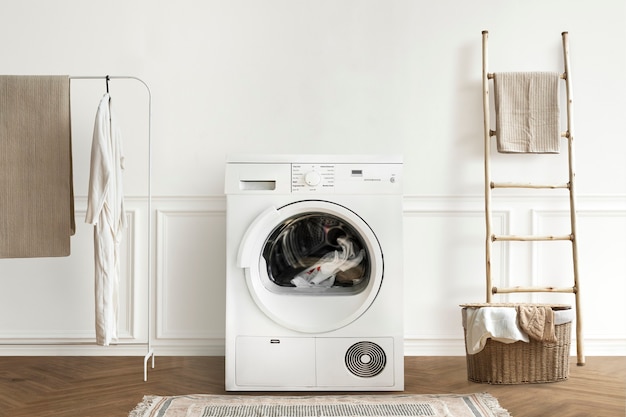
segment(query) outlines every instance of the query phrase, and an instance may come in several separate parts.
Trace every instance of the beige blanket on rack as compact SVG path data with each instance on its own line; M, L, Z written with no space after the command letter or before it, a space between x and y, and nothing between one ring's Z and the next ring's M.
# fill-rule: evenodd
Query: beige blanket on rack
M0 258L18 258L67 256L70 252L70 237L75 231L72 173L69 76L0 76Z
M503 153L558 153L560 149L560 139L559 74L555 72L507 72L494 74L494 88L495 98L497 150Z

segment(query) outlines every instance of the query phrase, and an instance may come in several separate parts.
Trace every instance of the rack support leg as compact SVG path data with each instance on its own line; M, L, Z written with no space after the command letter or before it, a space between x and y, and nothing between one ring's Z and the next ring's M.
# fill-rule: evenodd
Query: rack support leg
M155 362L154 351L150 349L144 358L144 382L147 382L148 361L151 357L152 361L151 366L153 370L155 366Z

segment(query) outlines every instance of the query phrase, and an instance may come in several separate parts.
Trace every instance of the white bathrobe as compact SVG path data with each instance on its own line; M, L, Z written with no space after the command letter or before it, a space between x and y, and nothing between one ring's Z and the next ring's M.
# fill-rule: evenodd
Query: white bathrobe
M96 339L98 344L106 346L117 340L118 292L120 276L120 245L126 224L124 205L122 173L123 167L123 155L121 145L121 136L114 116L111 110L111 98L107 92L101 100L96 115L91 152L91 161L86 222L94 225L95 291Z

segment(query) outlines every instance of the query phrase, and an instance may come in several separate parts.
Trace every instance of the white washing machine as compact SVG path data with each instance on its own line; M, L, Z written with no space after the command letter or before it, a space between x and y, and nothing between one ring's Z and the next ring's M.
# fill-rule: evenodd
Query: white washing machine
M402 161L401 157L316 155L239 155L229 157L226 164L225 185L227 204L227 240L225 386L228 391L348 391L398 391L404 389L403 313Z

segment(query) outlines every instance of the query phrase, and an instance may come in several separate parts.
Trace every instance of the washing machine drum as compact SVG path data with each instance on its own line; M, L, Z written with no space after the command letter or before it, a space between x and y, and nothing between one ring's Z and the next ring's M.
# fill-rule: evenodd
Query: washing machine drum
M261 310L271 319L288 328L304 332L324 332L343 327L360 317L372 304L381 287L383 276L383 256L379 243L374 233L364 220L351 210L338 204L325 201L300 201L277 209L271 208L259 216L250 227L243 240L239 251L239 265L245 269L246 281L252 297Z
M267 265L268 279L279 287L301 287L306 288L321 287L325 288L340 287L350 287L354 293L366 287L370 270L367 248L361 236L352 226L336 216L325 213L312 213L290 218L274 229L264 246L263 257Z

